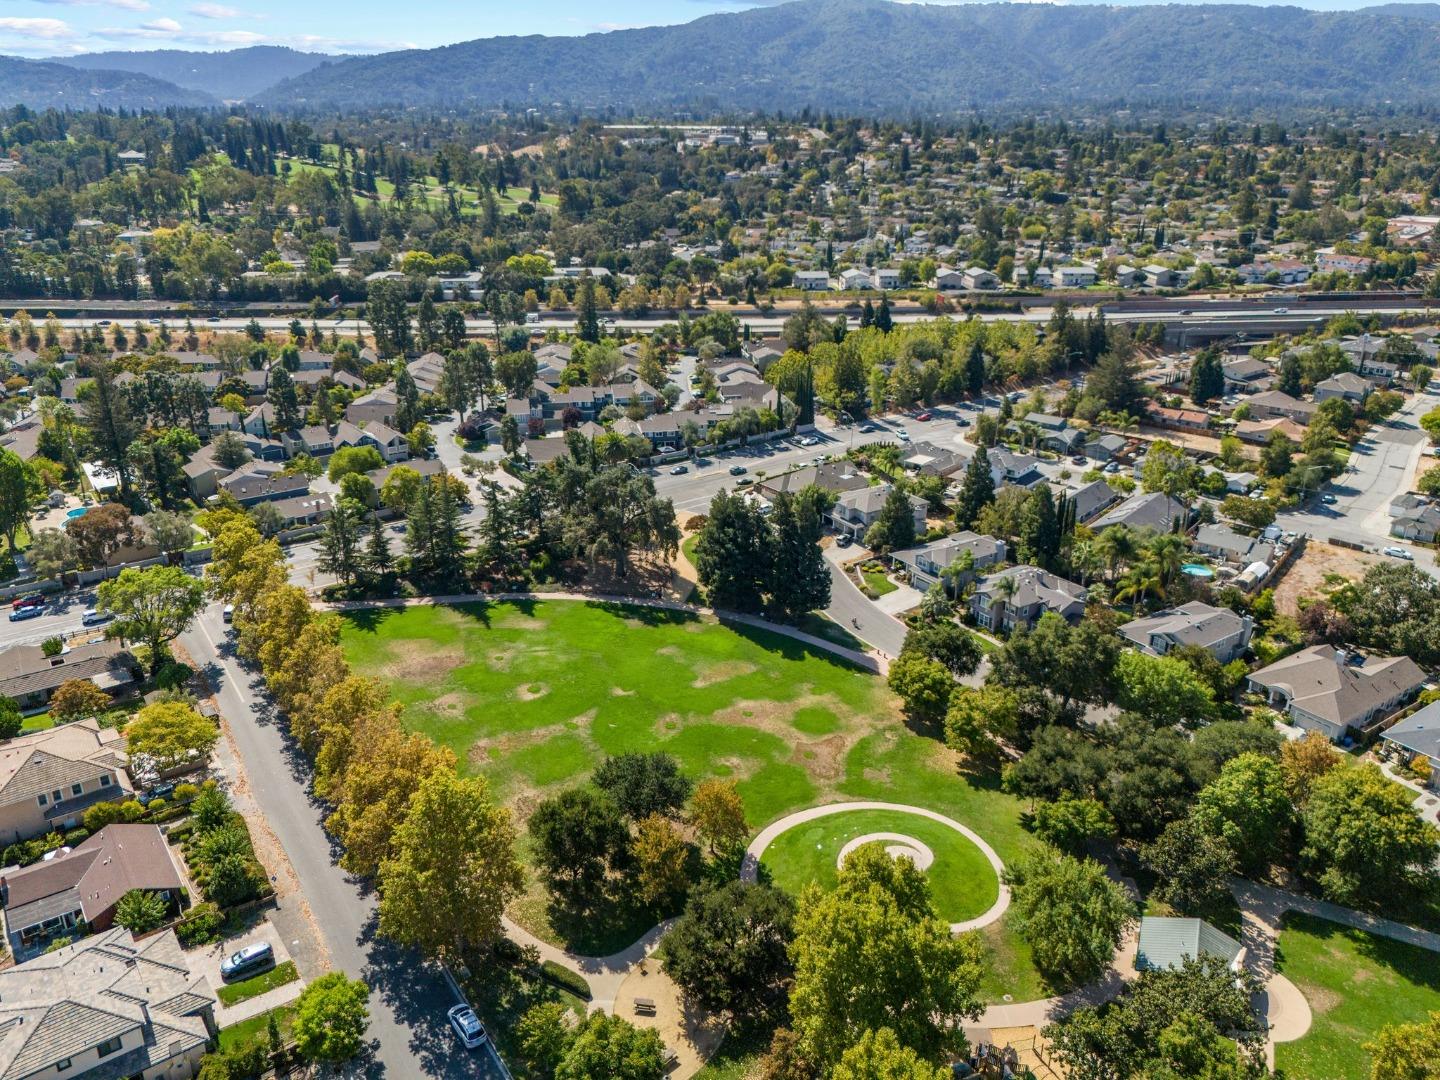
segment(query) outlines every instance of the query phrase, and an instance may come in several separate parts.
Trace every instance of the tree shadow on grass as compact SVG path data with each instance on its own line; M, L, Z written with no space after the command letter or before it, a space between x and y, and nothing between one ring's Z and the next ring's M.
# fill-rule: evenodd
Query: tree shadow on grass
M634 620L648 627L675 626L696 622L700 618L693 613L660 607L601 601L587 601L586 607L622 618Z
M820 661L838 669L859 673L864 671L859 666L831 651L779 632L745 623L728 620L721 616L721 622L727 629L769 652L778 654L784 659L795 662Z
M346 622L357 629L368 633L376 633L384 623L403 609L388 607L372 607L339 612L340 617Z
M1332 950L1343 948L1342 941L1351 945L1358 954L1377 966L1385 968L1416 986L1440 993L1440 959L1435 952L1422 947L1346 926L1321 918L1294 911L1286 912L1283 929L1299 931L1333 944L1327 946ZM1277 967L1283 970L1284 952L1278 944L1275 951Z

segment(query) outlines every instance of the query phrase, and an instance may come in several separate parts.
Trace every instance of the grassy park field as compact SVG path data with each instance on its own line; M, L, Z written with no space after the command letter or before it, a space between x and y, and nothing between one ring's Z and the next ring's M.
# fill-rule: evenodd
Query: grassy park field
M1314 1021L1308 1033L1298 1041L1276 1045L1276 1067L1292 1080L1366 1080L1370 1075L1370 1056L1361 1048L1382 1028L1393 1024L1419 1022L1440 1008L1440 959L1434 952L1291 911L1287 918L1277 946L1277 968L1297 986L1311 1006Z
M539 799L582 782L607 753L661 750L674 754L692 779L735 778L753 830L797 809L847 799L871 799L925 807L955 818L986 838L1004 861L1030 841L1019 823L1021 802L1000 791L996 775L964 773L956 756L933 737L909 730L885 682L829 653L775 633L682 613L569 600L351 611L345 617L343 644L356 671L386 679L406 706L406 722L454 750L463 767L486 776L522 820ZM1039 986L1023 950L1008 947L993 980L995 993L1020 996ZM943 910L989 907L972 882L963 897L936 897ZM522 904L516 916L542 935L552 936L536 917L537 904ZM984 867L987 890L995 878L973 845L970 852ZM911 815L907 825L920 829L925 822Z

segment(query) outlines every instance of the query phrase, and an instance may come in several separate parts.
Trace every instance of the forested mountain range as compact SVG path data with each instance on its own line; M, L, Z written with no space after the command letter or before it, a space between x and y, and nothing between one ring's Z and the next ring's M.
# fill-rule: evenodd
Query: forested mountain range
M110 70L138 73L171 83L183 89L202 92L220 100L230 101L247 99L285 79L301 75L334 58L325 54L305 52L278 46L254 46L222 52L198 52L185 50L109 51L54 59L57 63L76 68Z
M569 37L495 37L435 48L338 59L271 46L200 55L176 50L97 54L40 63L0 57L0 104L150 106L248 100L271 108L486 107L559 104L658 113L684 109L699 115L735 110L816 109L897 114L1141 106L1261 110L1265 108L1398 105L1427 107L1440 97L1440 4L1392 4L1354 12L1240 5L901 4L878 0L799 0L791 3L703 17L685 24ZM79 67L89 72L79 83L66 70Z
M145 74L115 70L81 71L55 62L28 60L0 55L0 105L23 104L36 109L52 108L86 110L102 107L131 109L217 105L218 99L203 92L186 89Z

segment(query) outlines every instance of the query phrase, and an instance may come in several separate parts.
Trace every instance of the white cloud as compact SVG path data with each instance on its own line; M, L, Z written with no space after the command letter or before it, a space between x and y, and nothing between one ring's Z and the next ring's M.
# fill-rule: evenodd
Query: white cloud
M189 13L201 18L217 20L221 20L248 17L246 13L234 8L214 3L198 3L193 5L188 9Z
M150 6L148 0L36 0L40 3L60 6L85 7L93 7L102 6L137 12L149 10Z
M37 17L0 17L0 30L7 30L20 35L22 39L56 41L75 37L76 33L66 22L57 19Z
M141 29L167 33L178 33L184 29L179 22L171 18L163 17L143 24Z

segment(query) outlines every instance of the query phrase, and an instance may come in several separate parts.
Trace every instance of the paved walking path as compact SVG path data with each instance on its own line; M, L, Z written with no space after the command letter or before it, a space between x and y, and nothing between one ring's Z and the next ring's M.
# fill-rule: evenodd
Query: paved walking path
M1011 898L1009 887L1004 883L1004 865L992 847L979 835L954 819L927 809L908 805L874 801L852 801L813 807L788 815L768 825L749 844L743 858L740 873L742 881L755 882L758 878L760 859L767 847L779 836L793 827L828 816L853 811L880 810L911 814L929 819L957 831L977 846L995 871L998 885L998 896L991 908L976 918L951 924L951 931L956 934L984 927L999 919L1008 908Z
M583 975L589 983L591 994L590 1011L613 1013L620 986L633 968L653 952L664 935L674 923L673 919L662 922L625 949L604 957L588 957L566 951L542 940L508 917L502 917L502 923L508 935L518 944L536 949L542 961L550 961Z
M712 615L722 621L750 626L786 636L839 656L872 673L883 674L888 673L888 664L883 657L851 649L784 624L778 624L756 616L713 609L708 607L661 599L561 591L544 593L530 592L449 594L432 596L332 602L319 604L322 609L334 611L366 610L381 607L400 608L413 606L512 601L577 601L653 608L699 615Z

